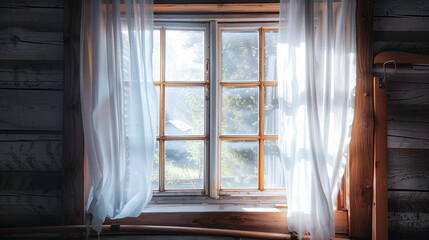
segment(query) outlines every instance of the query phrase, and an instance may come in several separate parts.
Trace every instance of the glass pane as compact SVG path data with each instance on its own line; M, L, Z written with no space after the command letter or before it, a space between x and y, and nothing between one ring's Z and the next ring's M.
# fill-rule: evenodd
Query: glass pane
M258 141L222 141L221 146L221 188L257 188L258 178Z
M280 161L280 154L278 146L278 140L265 140L264 143L264 188L285 188L285 182L284 169L282 164Z
M160 30L153 30L153 53L152 57L153 67L153 81L155 82L159 82L160 80Z
M259 41L258 39L259 35L258 31L241 31L237 32L232 31L222 32L222 81L259 81L259 70L258 65L259 53L258 48Z
M268 135L274 134L278 134L278 118L279 118L278 114L279 104L278 102L277 87L273 86L267 86L266 88L265 86L264 102L265 106L264 107L264 133Z
M151 182L152 190L158 190L159 188L159 143L160 142L156 141L155 146L154 161L152 171Z
M165 135L204 135L204 87L165 87Z
M264 80L267 81L277 81L277 38L278 32L276 31L265 31L264 34Z
M204 31L174 30L166 30L166 53L165 59L166 67L165 65L166 81L204 81Z
M222 89L222 121L221 132L223 135L230 134L258 134L259 124L259 87L226 87Z
M204 169L204 141L165 141L165 189L203 189Z

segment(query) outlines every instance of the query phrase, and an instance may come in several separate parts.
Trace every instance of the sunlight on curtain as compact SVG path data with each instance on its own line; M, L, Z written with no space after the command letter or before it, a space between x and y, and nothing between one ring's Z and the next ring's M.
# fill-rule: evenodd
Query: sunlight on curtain
M123 4L125 12L121 12L121 0L106 1L98 0L84 1L81 34L81 93L85 146L90 168L92 186L85 213L94 215L90 225L99 233L106 217L113 219L128 217L137 217L152 197L151 184L151 175L154 156L157 104L156 93L152 78L152 71L153 7L152 0L124 0Z
M350 140L354 109L354 98L356 79L355 13L356 1L352 0L333 1L325 0L281 0L280 7L279 39L278 48L279 102L280 109L279 146L285 169L288 210L287 220L289 229L302 235L309 232L312 239L329 239L335 236L333 204L337 195L346 164L348 147Z

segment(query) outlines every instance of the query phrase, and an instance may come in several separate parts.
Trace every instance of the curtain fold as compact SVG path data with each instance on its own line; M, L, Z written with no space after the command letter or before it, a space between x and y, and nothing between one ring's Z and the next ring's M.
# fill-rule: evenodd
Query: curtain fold
M86 153L90 167L91 187L89 198L86 207L86 213L94 215L90 225L99 233L106 217L113 219L139 216L145 206L151 200L152 194L150 181L154 156L157 104L156 93L152 78L152 61L153 7L152 0L93 0L84 1L81 30L81 60L80 79L81 103ZM121 2L124 7L121 13Z
M287 219L289 230L297 233L301 236L306 233L310 233L312 239L332 239L335 235L333 207L345 169L354 111L354 97L356 81L356 53L355 18L356 0L335 1L331 0L281 0L280 7L278 57L280 124L279 129L279 141L282 161L285 168L288 209Z

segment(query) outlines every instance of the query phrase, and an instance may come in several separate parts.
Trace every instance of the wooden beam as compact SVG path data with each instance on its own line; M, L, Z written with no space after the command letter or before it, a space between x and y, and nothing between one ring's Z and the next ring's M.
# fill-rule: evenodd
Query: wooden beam
M387 192L387 115L386 92L386 88L379 88L379 82L380 78L375 77L373 82L374 98L374 117L375 121L374 134L374 170L373 193L372 224L372 240L388 240L388 223Z
M349 224L350 236L355 237L367 237L371 236L371 215L373 175L373 132L374 128L372 94L372 61L373 55L372 51L373 47L372 40L372 0L357 1L356 24L356 41L357 63L355 104L354 121L352 129L352 135L349 150L347 189L347 204L349 216Z
M80 58L80 36L81 14L81 1L64 0L64 86L63 109L63 174L62 203L62 222L67 225L76 224L85 224L84 203L84 149L83 132L80 99L80 86L79 82L80 70L79 66Z

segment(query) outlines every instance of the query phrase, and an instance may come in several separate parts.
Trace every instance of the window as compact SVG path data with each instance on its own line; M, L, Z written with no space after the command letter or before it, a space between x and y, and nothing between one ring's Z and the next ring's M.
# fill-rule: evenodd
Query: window
M263 23L234 24L196 23L181 23L161 22L156 24L154 32L154 55L153 59L154 83L157 87L159 99L159 123L155 161L152 179L152 188L157 194L170 193L203 195L213 197L252 193L261 194L272 194L284 189L284 179L277 146L277 118L276 113L278 109L277 92L276 59L277 30L274 25Z

